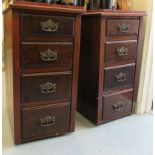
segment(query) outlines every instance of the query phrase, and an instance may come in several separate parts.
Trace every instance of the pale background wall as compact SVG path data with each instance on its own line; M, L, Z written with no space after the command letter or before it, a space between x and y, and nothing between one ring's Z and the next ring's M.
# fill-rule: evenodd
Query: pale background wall
M142 65L141 72L139 89L137 102L136 113L139 114L147 112L150 112L151 110L153 98L153 87L152 69L153 59L152 61L153 53L153 47L152 26L152 16L153 4L153 0L131 0L131 9L136 10L143 10L147 11L148 15L146 19L146 27L145 36L143 52Z
M152 16L153 4L153 0L131 0L131 9L136 10L143 10L147 11L148 15L146 21L146 25L145 38L143 53L142 64L140 80L139 92L138 94L137 105L135 113L139 114L152 111L151 110L152 103L153 97L153 91L152 87L153 83L152 73L152 59L153 55L152 48L153 43L152 42ZM3 2L3 7L5 7L5 0ZM4 39L4 36L3 37ZM4 56L4 53L3 54Z

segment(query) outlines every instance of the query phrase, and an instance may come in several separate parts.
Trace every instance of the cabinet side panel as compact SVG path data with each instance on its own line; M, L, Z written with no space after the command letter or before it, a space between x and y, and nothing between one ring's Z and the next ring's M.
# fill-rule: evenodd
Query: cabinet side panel
M105 55L105 35L106 31L105 33L106 27L106 17L102 17L100 23L100 48L99 63L99 83L98 81L99 89L98 104L97 120L97 124L100 124L102 120L103 110L102 111L103 107L102 100L103 95L104 81L104 71L103 73L105 65L104 61Z
M100 17L87 17L83 16L82 19L82 25L81 42L80 61L79 77L78 96L78 104L77 108L79 112L85 116L90 120L96 124L97 122L97 112L98 96L99 68L99 61L100 35Z

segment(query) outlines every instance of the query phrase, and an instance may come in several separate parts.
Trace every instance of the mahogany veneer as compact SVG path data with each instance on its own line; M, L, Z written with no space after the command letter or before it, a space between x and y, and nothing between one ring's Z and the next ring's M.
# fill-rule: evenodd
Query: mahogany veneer
M24 12L21 16L21 34L24 35L65 35L63 36L69 35L73 35L74 33L74 17L66 17L61 15L57 16L53 16L49 14L50 15L44 15L32 14L34 15L28 14L24 14ZM44 22L49 21L51 19L55 21L55 22L59 24L59 31L54 31L51 33L47 32L49 31L44 31L40 28L40 24Z
M21 64L23 68L27 68L42 67L52 67L50 68L63 67L67 69L65 70L70 70L72 66L73 48L73 44L64 42L60 43L42 42L43 43L37 42L34 43L30 42L28 43L23 43L21 46L22 56L21 54L22 64ZM53 52L53 57L51 58L54 60L49 63L48 61L44 61L41 59L46 59L46 56L48 56L44 54L47 49L49 49L48 51L52 50Z
M82 16L81 41L81 46L79 75L78 98L78 105L77 107L78 111L91 121L98 125L111 120L117 119L130 114L134 111L136 100L139 81L139 77L141 62L142 51L144 35L144 16L147 14L144 12L133 11L129 11L95 10L91 10Z
M41 107L38 106L34 108L30 108L32 107L22 109L22 137L25 139L32 139L32 138L36 139L36 137L41 137L49 135L50 136L56 136L63 133L68 132L69 128L70 116L70 103L63 103L61 106L60 102L58 106L52 106L48 105ZM48 126L44 123L38 123L38 120L43 119L48 117L49 116L53 116L51 121ZM27 119L27 118L31 118L32 119Z
M75 114L77 99L78 69L79 60L80 42L81 15L86 10L82 7L68 6L47 4L19 1L13 1L4 12L5 43L6 61L6 74L7 92L9 95L7 103L8 103L8 113L11 121L12 129L14 132L14 139L16 144L32 140L53 136L57 136L65 133L74 131L75 121Z

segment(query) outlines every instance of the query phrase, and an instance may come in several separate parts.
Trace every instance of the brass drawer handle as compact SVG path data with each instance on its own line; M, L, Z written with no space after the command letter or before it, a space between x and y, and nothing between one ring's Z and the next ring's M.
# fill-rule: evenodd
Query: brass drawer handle
M42 61L51 62L52 61L56 61L58 56L56 51L53 51L49 49L47 51L41 52L40 53L40 57Z
M122 111L124 108L124 102L120 101L118 102L114 104L113 104L112 108L114 109L112 110L118 111Z
M53 117L46 115L48 116L46 116L42 118L40 118L40 124L42 127L46 127L55 125L55 117Z
M124 56L128 55L128 48L127 48L123 46L121 47L116 49L116 54L119 56Z
M50 19L48 19L48 20L44 22L40 22L40 24L42 31L49 32L57 32L59 28L59 24L56 22Z
M122 25L118 26L118 30L123 33L128 33L130 30L130 26L128 25L124 22Z
M54 83L46 82L45 84L38 86L40 87L41 93L46 94L50 94L55 92L56 90L56 83Z
M118 75L115 75L116 82L121 82L126 81L126 77L127 75L122 73L121 71Z

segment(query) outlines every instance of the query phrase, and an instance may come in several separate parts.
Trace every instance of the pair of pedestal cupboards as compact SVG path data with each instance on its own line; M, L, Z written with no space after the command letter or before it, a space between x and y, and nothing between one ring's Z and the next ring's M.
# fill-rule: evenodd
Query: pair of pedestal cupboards
M88 119L97 125L131 114L134 109L138 86L144 30L143 25L143 16L146 16L145 12L137 12L133 11L123 12L104 12L104 10L97 11L93 10L86 13L84 7L64 6L18 1L14 1L4 12L5 44L6 64L7 108L12 131L13 129L15 143L17 144L37 139L53 136L57 136L65 133L74 131L75 121L75 113L76 109Z

